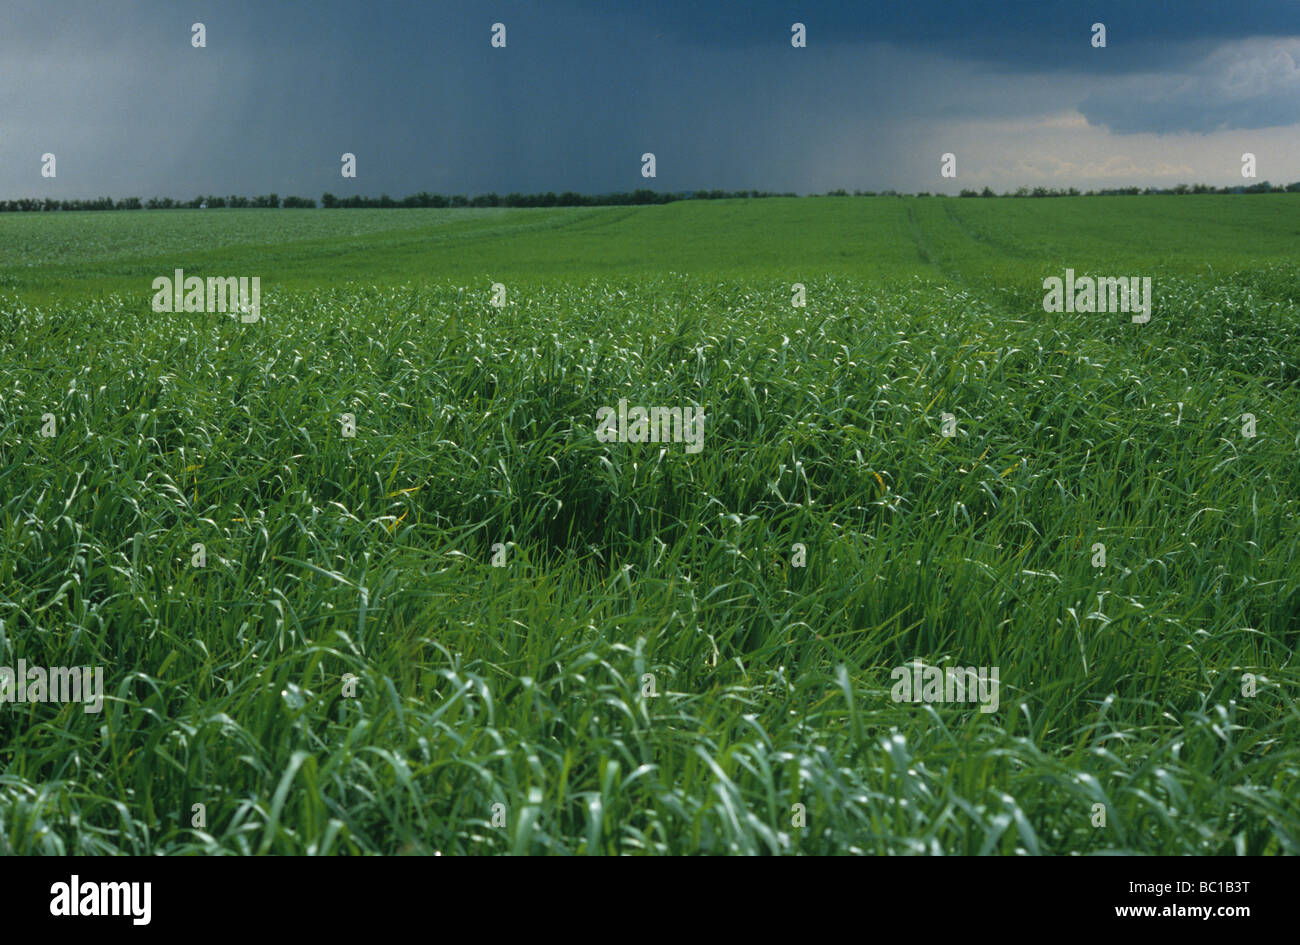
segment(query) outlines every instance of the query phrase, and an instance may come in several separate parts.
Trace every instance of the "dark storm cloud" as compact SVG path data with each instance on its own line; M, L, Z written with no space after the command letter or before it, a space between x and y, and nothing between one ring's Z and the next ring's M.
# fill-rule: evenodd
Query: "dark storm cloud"
M718 46L783 44L794 21L806 23L810 43L882 42L976 60L1016 71L1057 71L1081 68L1096 72L1135 71L1197 57L1222 42L1233 39L1300 36L1300 4L1292 0L1252 0L1246 3L1227 3L1222 0L1008 0L909 0L889 3L793 2L786 0L747 0L743 3L703 4L693 0L667 0L629 8L628 16L642 19L643 28L670 35L679 41ZM1096 22L1107 25L1107 55L1099 55L1087 41ZM564 5L590 11L607 6L602 0L570 0Z
M304 2L153 0L118 5L89 0L5 0L0 50L0 196L193 195L204 193L350 194L507 191L750 188L806 192L834 187L934 187L932 146L924 130L995 156L1000 143L992 124L1082 113L1092 125L1123 134L1293 125L1297 98L1286 38L1300 36L1300 3L991 3L806 3L676 0L640 5L583 0L466 2ZM1058 122L1039 133L1044 149L1067 149L1070 124ZM58 154L59 178L41 179L38 158L46 151ZM657 153L659 178L641 179L639 157L645 150ZM1093 21L1108 25L1108 48L1094 50L1088 42ZM809 48L790 48L790 23L807 23ZM491 49L490 26L499 20L507 25L508 48ZM340 155L356 153L359 177L340 178ZM207 25L207 49L190 47L190 23ZM942 131L960 123L965 138Z

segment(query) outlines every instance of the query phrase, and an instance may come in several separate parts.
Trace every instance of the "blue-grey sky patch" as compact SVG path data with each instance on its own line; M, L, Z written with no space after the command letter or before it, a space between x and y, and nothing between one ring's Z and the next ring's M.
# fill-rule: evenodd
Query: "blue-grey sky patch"
M0 56L0 195L69 197L276 193L307 195L576 191L734 189L818 192L836 188L954 191L965 186L1100 186L1238 183L1241 151L1258 153L1261 180L1300 180L1300 2L1112 2L901 3L678 0L626 6L592 0L380 3L145 0L127 5L78 0L6 0ZM943 152L958 154L958 179L938 177ZM808 48L790 47L790 24L807 24ZM40 155L57 154L58 178L40 177ZM358 178L340 177L340 155L357 154ZM658 178L640 177L640 154L657 156ZM489 46L491 24L506 23L507 48ZM1107 49L1092 48L1090 25L1107 24ZM207 25L207 48L190 47L190 25Z

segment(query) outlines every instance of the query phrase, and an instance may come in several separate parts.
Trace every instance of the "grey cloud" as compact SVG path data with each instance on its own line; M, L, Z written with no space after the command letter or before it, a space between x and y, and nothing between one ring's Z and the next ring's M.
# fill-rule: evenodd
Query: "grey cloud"
M1111 83L1106 90L1086 97L1079 108L1089 121L1119 133L1155 132L1166 133L1189 131L1207 134L1218 130L1266 128L1300 123L1300 39L1263 40L1258 38L1224 46L1193 67L1177 74L1156 74L1137 76Z

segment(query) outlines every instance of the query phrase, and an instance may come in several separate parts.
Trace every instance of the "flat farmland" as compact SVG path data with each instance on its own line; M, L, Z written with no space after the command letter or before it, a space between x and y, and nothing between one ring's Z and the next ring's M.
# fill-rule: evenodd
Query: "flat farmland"
M1280 195L1023 199L829 198L693 201L642 207L449 210L223 210L0 215L0 665L103 666L103 712L36 700L0 712L0 851L19 853L999 853L1300 854L1300 567L1300 196ZM261 278L260 315L155 310L153 282L185 276ZM1149 321L1122 311L1044 311L1045 279L1150 278ZM682 436L637 436L636 409L681 415ZM982 673L954 699L950 669Z

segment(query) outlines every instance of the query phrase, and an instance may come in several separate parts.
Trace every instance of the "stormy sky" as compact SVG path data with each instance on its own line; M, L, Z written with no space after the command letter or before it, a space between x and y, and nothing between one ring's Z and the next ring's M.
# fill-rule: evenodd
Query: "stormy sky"
M1300 0L1064 2L1050 0L974 3L946 0L811 2L716 0L418 0L4 0L0 12L0 197L193 196L200 194L443 193L732 189L821 192L834 188L956 193L959 188L1165 186L1180 183L1241 184L1241 153L1257 154L1259 180L1300 181ZM957 155L957 179L940 178L940 155ZM357 155L357 179L340 177L340 155ZM791 24L806 24L807 48L791 47ZM657 178L642 178L640 156L656 154ZM57 157L57 178L41 177L41 154ZM1093 48L1091 25L1105 23L1107 48ZM191 46L191 25L206 26L206 49ZM506 26L506 48L491 47L491 26Z

